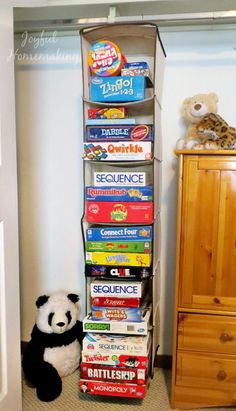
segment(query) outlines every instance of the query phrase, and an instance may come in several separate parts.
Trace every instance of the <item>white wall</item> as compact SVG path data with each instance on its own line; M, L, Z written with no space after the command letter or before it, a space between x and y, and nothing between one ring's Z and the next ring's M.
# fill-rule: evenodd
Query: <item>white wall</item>
M34 302L38 295L62 288L80 292L82 305L84 305L84 288L82 242L80 230L80 219L82 212L82 164L81 155L82 149L81 72L80 61L76 64L44 64L40 61L35 65L17 65L16 76L18 156L19 180L20 227L22 340L28 340L30 331L33 325L35 311ZM234 42L235 30L209 30L200 31L166 32L162 30L161 35L167 54L164 87L162 124L163 134L162 232L162 240L161 329L160 354L171 354L171 349L174 277L175 267L175 255L177 188L177 161L174 153L175 141L185 132L180 116L180 106L184 98L200 92L216 92L219 97L219 113L230 123L236 126L236 99L234 91L236 76L236 50ZM65 37L60 39L57 34L55 42L48 44L42 44L40 52L50 57L59 50L58 56L79 55L79 40L75 37ZM23 39L19 37L15 48L20 48ZM27 52L34 50L28 39Z

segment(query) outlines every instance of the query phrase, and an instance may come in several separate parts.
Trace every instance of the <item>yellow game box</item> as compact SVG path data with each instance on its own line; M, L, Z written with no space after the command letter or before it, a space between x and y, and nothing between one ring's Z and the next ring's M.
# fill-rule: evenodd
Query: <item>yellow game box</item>
M152 260L152 254L136 253L127 253L121 252L123 253L101 252L86 252L86 264L101 265L125 266L150 267Z

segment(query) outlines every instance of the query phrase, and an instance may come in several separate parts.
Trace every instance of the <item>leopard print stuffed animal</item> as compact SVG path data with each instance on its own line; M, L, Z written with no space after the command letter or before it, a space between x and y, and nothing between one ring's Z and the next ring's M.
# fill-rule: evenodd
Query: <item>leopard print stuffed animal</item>
M197 133L199 134L199 138L204 142L194 145L193 149L199 150L204 149L213 149L217 150L228 149L236 149L236 128L229 126L227 122L223 118L217 114L209 113L204 116L196 125Z

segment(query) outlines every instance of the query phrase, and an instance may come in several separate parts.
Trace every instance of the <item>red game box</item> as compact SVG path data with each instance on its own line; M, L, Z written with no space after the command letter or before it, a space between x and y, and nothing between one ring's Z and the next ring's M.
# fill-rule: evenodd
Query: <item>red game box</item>
M96 202L92 201L86 203L86 215L87 221L93 223L97 222L104 223L146 223L153 223L153 202L138 203L134 202L126 202L122 203L110 202Z
M95 364L80 363L80 377L83 379L100 381L104 381L124 383L124 382L129 383L141 385L145 384L147 373L147 369L144 367L132 368L128 367L112 366L107 366Z
M124 298L116 297L93 297L92 300L92 304L93 306L116 307L140 307L141 303L142 300L139 298Z
M147 390L147 385L139 385L123 383L115 383L99 381L96 381L81 379L79 385L81 392L89 394L93 394L109 396L116 396L134 398L144 398L146 394Z

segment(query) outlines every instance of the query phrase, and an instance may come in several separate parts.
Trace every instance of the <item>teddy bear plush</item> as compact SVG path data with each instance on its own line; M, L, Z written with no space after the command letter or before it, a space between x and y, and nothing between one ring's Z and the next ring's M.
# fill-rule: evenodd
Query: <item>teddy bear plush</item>
M199 143L199 135L196 127L197 123L207 114L210 113L217 114L217 106L218 98L216 94L212 93L205 94L197 94L191 97L186 98L183 102L182 106L181 111L182 116L187 126L187 129L184 138L181 138L177 141L176 146L177 149L192 149L195 144Z
M57 398L61 394L62 388L62 382L61 378L72 373L78 368L80 361L81 344L84 334L82 330L82 323L78 318L79 309L78 304L79 298L77 294L60 292L49 296L45 295L39 296L36 302L37 310L36 321L31 334L31 339L28 344L23 356L22 365L25 377L28 382L36 388L38 398L42 401L51 401Z

